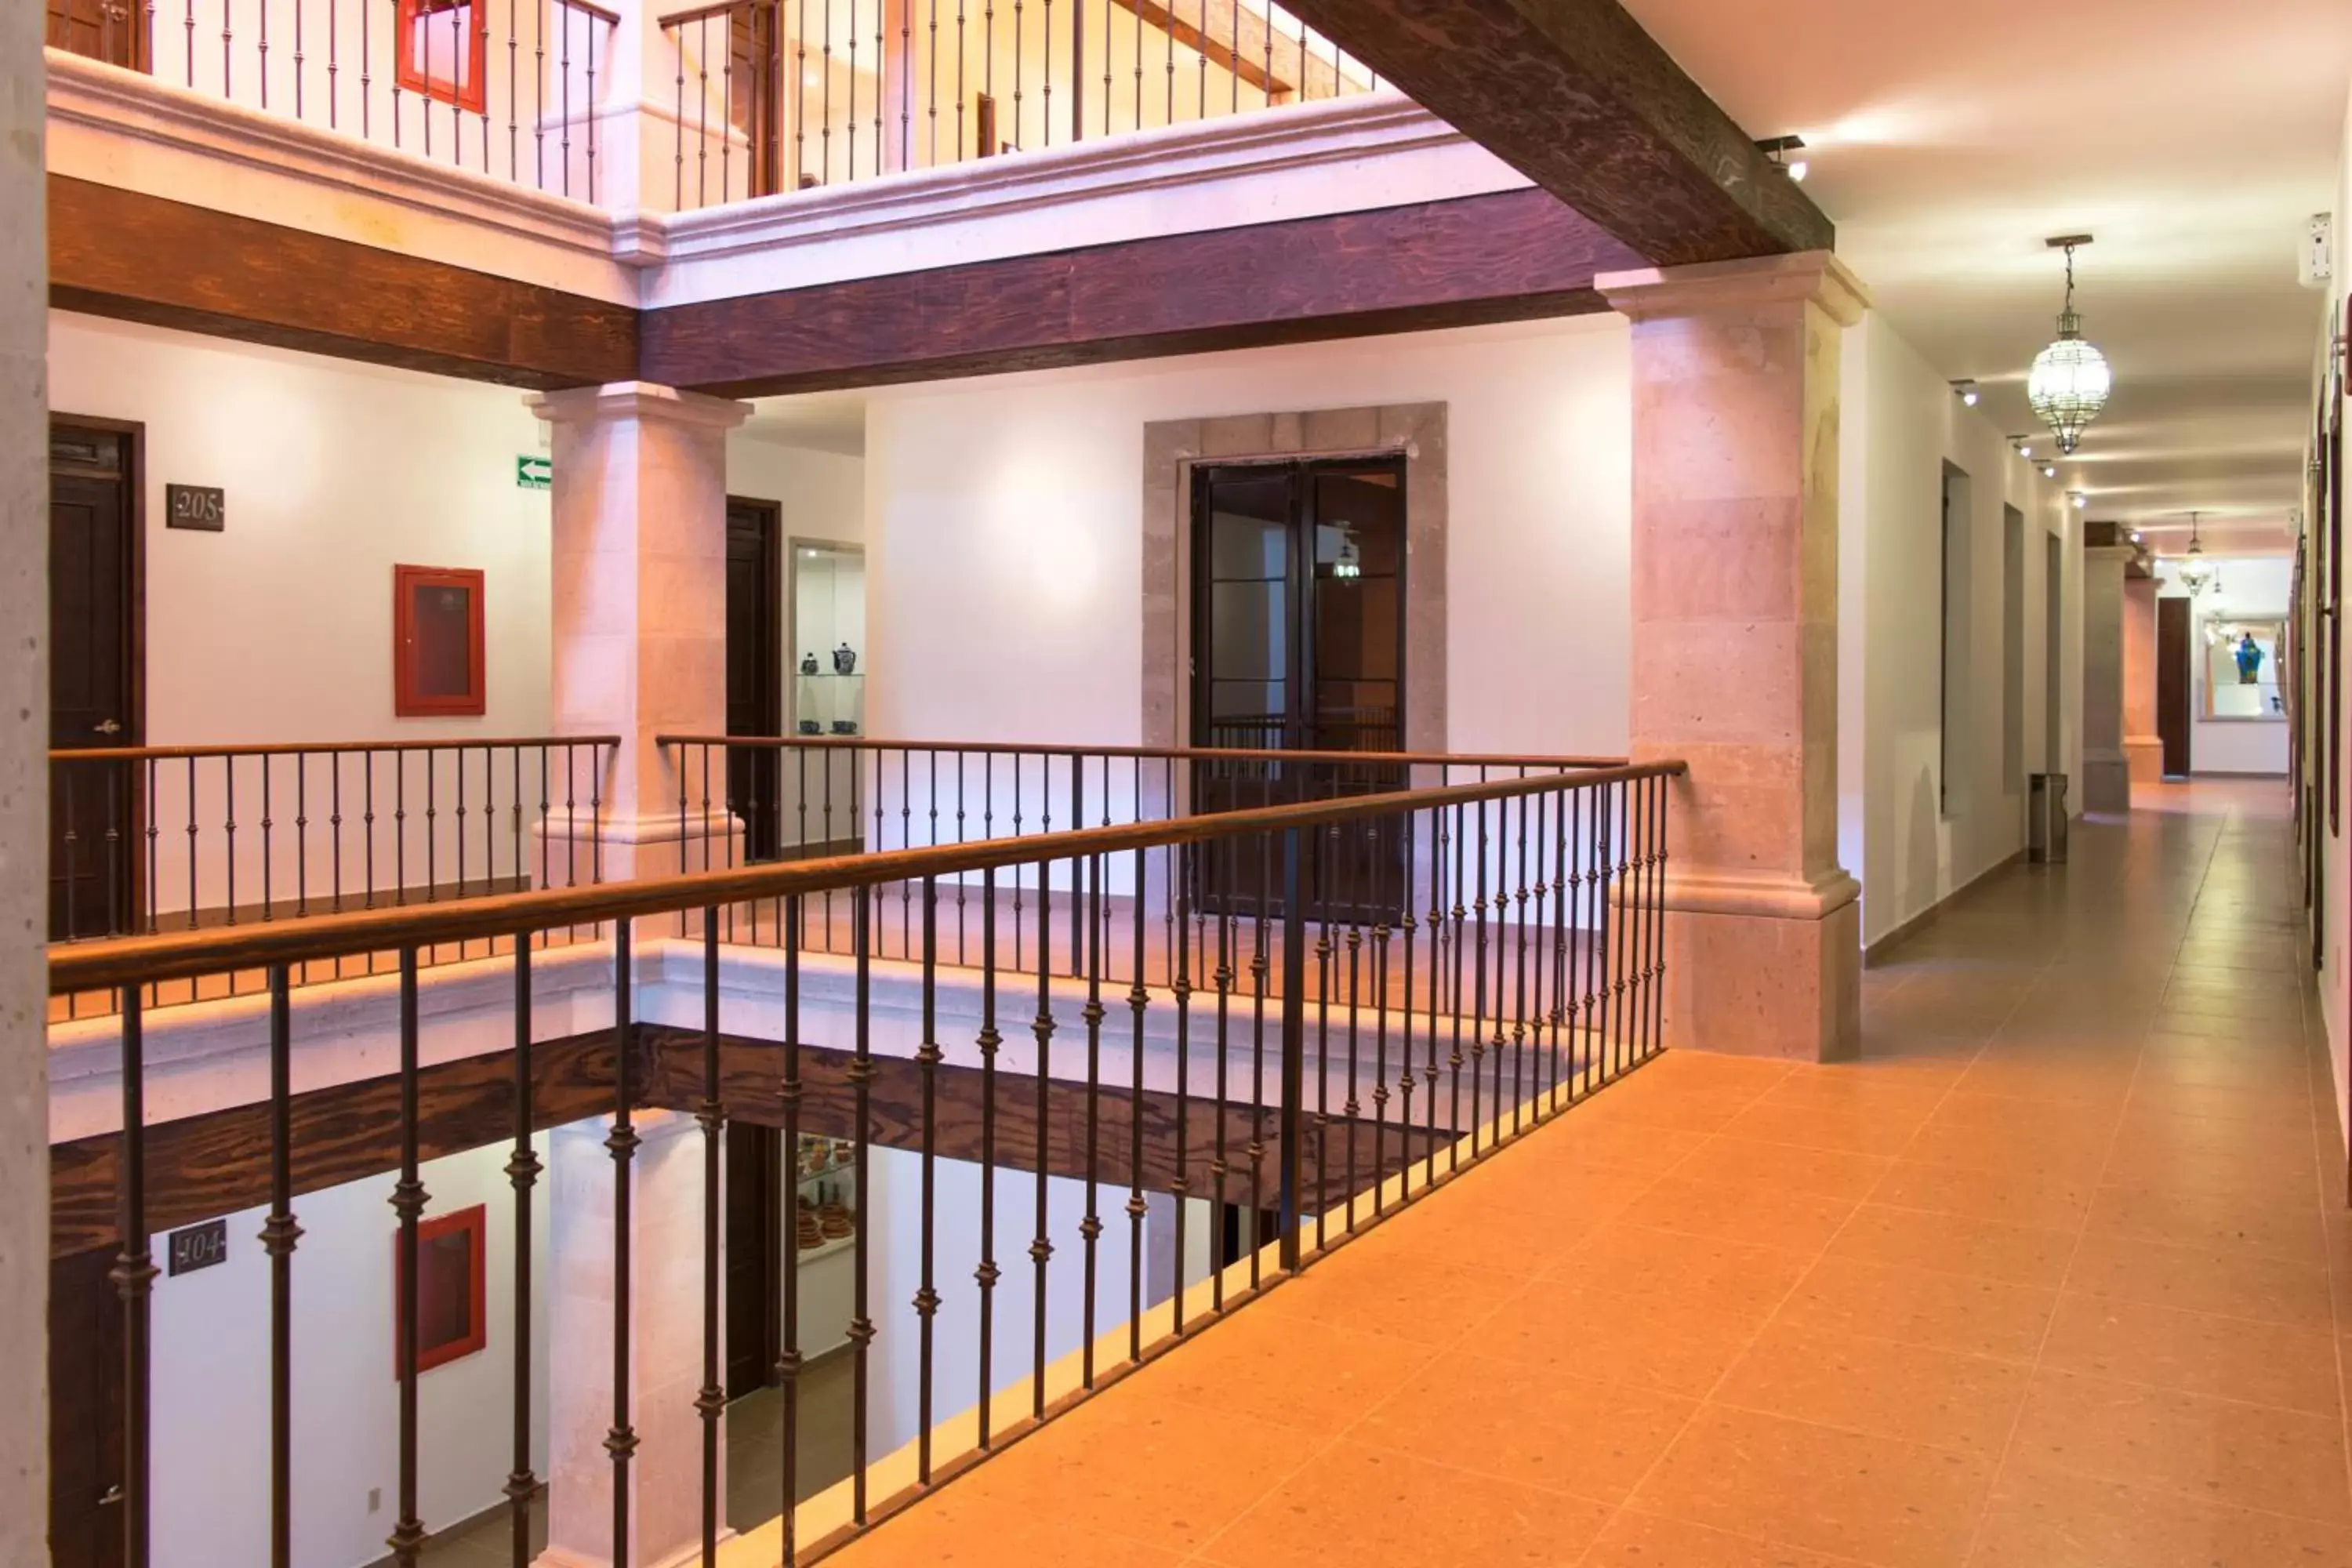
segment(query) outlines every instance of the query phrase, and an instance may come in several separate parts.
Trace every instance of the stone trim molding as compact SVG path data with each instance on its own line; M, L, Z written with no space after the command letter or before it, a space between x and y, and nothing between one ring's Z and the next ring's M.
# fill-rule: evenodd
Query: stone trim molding
M1819 304L1842 327L1855 325L1873 303L1868 290L1856 275L1832 251L1821 250L1666 268L1645 268L1597 275L1593 285L1615 310L1636 321L1747 308L1773 302L1803 301Z
M684 391L647 382L625 382L530 395L526 404L541 418L551 423L580 422L625 416L724 430L741 425L753 412L750 404Z
M1182 678L1190 647L1191 470L1195 464L1404 454L1406 461L1405 748L1413 751L1443 752L1447 746L1446 542L1448 537L1447 405L1432 403L1149 422L1144 426L1141 734L1141 745L1161 747L1183 744L1189 736L1190 681Z

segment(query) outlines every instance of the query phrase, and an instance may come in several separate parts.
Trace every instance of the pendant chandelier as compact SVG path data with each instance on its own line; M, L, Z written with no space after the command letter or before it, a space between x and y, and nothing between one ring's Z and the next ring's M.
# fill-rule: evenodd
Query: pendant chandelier
M2066 290L2064 307L2057 319L2058 336L2035 357L2029 376L2029 400L2035 414L2052 428L2063 456L2075 452L2083 429L2098 416L2108 398L2112 380L2110 369L2101 351L2081 336L2082 319L2074 308L2074 251L2077 246L2091 243L2090 235L2053 237L2047 244L2063 248L2066 259Z
M2209 587L2217 585L2215 565L2203 555L2199 527L2200 513L2192 510L2192 539L2186 554L2176 569L2177 578L2192 597L2200 595Z

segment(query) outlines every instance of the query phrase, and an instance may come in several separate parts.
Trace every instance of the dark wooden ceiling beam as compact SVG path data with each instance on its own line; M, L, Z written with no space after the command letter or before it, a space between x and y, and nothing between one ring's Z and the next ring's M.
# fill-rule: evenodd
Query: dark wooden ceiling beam
M1595 273L1643 264L1640 257L1598 226L1539 191L1525 190L1370 211L1166 237L684 305L645 313L643 379L730 396L764 395L1061 366L1596 311L1607 308L1590 287Z
M1833 247L1834 228L1803 192L1773 166L1753 142L1613 0L1296 0L1288 7L1413 99L1657 264L1675 265Z
M633 379L636 374L639 314L635 309L228 213L52 174L47 182L51 304L57 308L397 367L543 390Z

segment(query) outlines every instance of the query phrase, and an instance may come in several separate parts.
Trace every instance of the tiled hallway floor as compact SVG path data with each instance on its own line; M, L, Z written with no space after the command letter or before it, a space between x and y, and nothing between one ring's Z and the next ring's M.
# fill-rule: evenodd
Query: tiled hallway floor
M841 1568L1038 1564L1534 1568L2352 1568L2341 1355L2352 1312L2352 1245L2317 1027L2307 1016L2294 862L2276 785L2197 785L2150 791L2128 823L2079 828L2071 867L2005 870L1865 979L1866 1061L1826 1068L1673 1054L839 1554Z

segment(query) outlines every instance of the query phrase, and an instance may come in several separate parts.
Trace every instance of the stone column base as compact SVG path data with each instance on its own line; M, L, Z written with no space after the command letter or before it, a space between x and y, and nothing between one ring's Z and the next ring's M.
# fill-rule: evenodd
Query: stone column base
M2127 737L2123 743L2128 779L2133 784L2151 784L2160 782L2162 777L2162 742L2158 737Z
M1673 1048L1814 1061L1851 1060L1859 1054L1861 950L1858 887L1842 872L1835 885L1824 888L1718 888L1668 885L1665 926L1664 1044Z
M2124 756L2110 758L2084 758L2081 805L2084 812L2108 815L2127 814L2131 806L2130 788L2132 778L2128 763Z
M556 887L617 882L742 865L742 821L715 805L706 820L698 808L690 807L683 822L676 813L634 816L608 814L598 819L584 812L572 817L557 812L533 832L544 841L543 860L535 859L533 868L546 868L544 886Z

